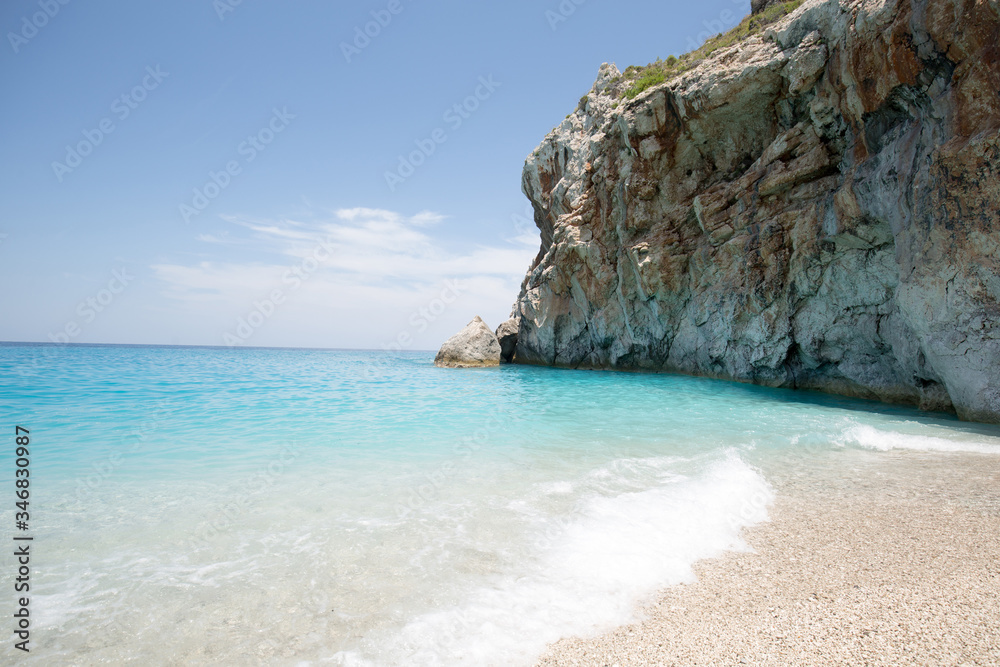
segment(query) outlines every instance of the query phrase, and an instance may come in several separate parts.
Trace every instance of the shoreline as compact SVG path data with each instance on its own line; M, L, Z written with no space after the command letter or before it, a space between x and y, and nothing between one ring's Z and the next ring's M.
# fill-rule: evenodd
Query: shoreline
M732 552L694 565L697 581L664 589L636 615L639 620L592 638L564 638L548 647L537 665L801 665L1000 664L1000 455L906 451L880 452L840 451L816 459L788 462L783 469L767 476L777 492L768 521L743 533L750 550Z

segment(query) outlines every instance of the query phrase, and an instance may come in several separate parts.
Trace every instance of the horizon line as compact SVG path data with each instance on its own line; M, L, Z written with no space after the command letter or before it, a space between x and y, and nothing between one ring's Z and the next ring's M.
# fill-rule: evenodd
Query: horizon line
M397 350L372 348L318 347L283 346L238 346L191 344L127 343L85 343L79 342L63 343L48 341L0 341L0 346L24 345L62 347L148 347L181 348L216 349L225 350L305 350L328 351L371 352L398 353L437 352L434 350L415 349Z

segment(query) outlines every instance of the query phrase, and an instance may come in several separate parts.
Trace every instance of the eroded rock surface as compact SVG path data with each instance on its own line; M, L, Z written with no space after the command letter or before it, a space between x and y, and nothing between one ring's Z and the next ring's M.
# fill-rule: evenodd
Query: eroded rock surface
M495 334L501 347L501 363L510 363L513 359L516 347L519 327L519 323L517 319L511 318L501 324L497 329Z
M478 315L459 332L444 343L435 357L435 365L442 367L470 367L499 366L501 356L501 347L494 333Z
M525 279L514 311L520 321L515 361L573 367L660 369L778 386L803 388L955 411L964 419L999 422L1000 414L1000 7L986 0L809 0L788 18L630 100L622 98L617 68L605 64L586 100L527 158L521 186L533 205L543 244Z

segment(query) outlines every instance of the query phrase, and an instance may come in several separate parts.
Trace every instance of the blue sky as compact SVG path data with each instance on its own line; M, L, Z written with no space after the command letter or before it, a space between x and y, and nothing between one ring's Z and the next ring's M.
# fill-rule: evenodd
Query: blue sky
M690 3L591 0L474 2L390 0L356 2L199 0L146 1L6 0L0 7L1 146L0 175L0 340L125 343L433 349L478 313L493 327L507 317L539 240L519 185L523 160L589 89L601 63L640 64L689 50L713 32L730 27L749 11L749 0Z

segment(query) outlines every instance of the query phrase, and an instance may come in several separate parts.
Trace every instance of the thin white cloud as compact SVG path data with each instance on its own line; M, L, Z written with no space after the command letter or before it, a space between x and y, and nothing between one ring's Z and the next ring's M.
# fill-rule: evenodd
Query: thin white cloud
M180 307L191 320L217 321L222 312L234 320L277 289L288 299L260 339L271 344L296 343L311 330L322 340L360 341L369 346L393 339L402 331L413 334L413 344L431 348L477 313L499 322L506 317L525 272L538 249L538 238L522 234L493 246L477 244L456 247L455 240L435 236L432 225L445 217L428 210L409 217L386 209L358 208L338 210L324 220L307 223L295 220L268 220L226 217L233 226L227 233L203 234L199 239L218 249L213 259L190 263L161 262L151 267L164 295L184 304ZM456 280L463 286L460 300L425 329L411 325L411 317ZM309 266L307 280L295 280L295 270Z
M353 221L360 219L377 220L382 220L388 222L395 222L400 220L401 216L394 212L382 209L374 209L362 207L357 207L349 209L340 209L336 211L336 215L340 220Z
M218 244L231 242L228 231L217 234L199 234L196 236L197 240L208 243L214 243Z
M444 220L446 216L441 215L430 211L423 211L410 218L411 223L418 226L432 226Z
M458 252L448 250L426 229L446 216L426 210L411 217L383 209L357 207L337 210L332 220L310 224L288 219L274 221L226 216L226 220L250 232L243 237L229 232L199 235L199 240L215 243L242 243L277 256L273 263L242 263L235 261L202 262L193 266L159 264L153 267L160 279L170 286L169 294L179 298L185 290L197 290L199 299L212 290L222 294L234 287L265 283L307 258L322 256L325 260L316 272L341 284L381 286L402 281L423 285L437 283L448 277L490 276L520 279L537 250L537 237L521 234L498 246L475 245Z

